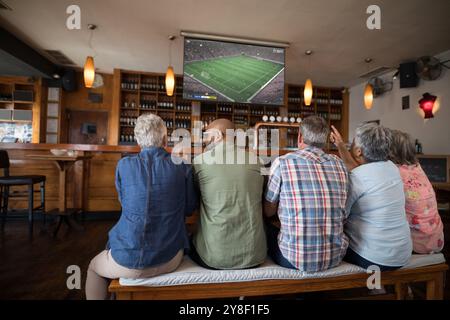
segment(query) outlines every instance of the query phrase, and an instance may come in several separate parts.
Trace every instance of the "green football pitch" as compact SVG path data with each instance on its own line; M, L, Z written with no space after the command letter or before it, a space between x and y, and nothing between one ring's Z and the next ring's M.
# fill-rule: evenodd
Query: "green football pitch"
M184 69L184 74L200 82L233 101L250 102L249 100L269 81L285 67L281 64L242 55L240 56L226 57L202 61L196 61L185 64Z

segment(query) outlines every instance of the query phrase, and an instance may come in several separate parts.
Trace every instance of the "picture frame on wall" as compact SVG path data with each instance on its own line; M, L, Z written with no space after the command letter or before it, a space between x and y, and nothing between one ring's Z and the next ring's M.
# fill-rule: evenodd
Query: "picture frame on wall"
M402 110L406 110L410 108L410 97L409 95L407 96L403 96L402 99Z

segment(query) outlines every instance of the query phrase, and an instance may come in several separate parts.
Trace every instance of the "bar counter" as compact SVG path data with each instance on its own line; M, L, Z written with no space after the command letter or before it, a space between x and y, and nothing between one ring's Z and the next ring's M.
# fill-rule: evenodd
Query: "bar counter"
M59 171L53 160L46 161L31 159L28 155L49 155L51 149L58 149L75 150L79 156L93 156L89 161L78 161L68 170L67 185L67 204L69 208L80 208L88 212L102 212L120 211L120 206L115 188L115 169L118 161L125 155L131 153L138 153L141 149L137 146L86 145L70 144L38 144L0 143L0 149L7 150L10 158L10 175L43 175L47 176L46 185L46 211L58 209ZM27 207L26 199L16 201L11 199L9 207L23 209Z
M43 175L47 176L46 187L46 211L57 209L59 200L59 169L53 160L46 161L33 159L29 155L49 155L51 149L63 149L76 151L78 156L88 156L91 160L78 161L68 170L67 179L67 208L80 208L87 212L103 212L120 211L120 206L115 187L115 171L117 163L123 156L140 152L140 146L89 145L83 144L40 144L0 143L0 149L7 150L10 158L10 175ZM26 209L27 205L26 200L10 200L10 208ZM282 150L279 154L286 154L289 150ZM172 148L168 147L167 151L172 153Z

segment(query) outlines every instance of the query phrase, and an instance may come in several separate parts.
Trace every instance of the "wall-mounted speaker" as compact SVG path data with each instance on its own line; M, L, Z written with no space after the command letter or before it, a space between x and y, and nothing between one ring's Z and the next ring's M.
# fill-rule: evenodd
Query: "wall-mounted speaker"
M417 87L418 83L418 78L416 72L416 62L407 62L409 63L404 63L400 64L399 70L400 82L400 88L410 88Z
M77 89L76 82L76 75L75 70L66 70L63 75L61 79L62 88L66 91L67 91L71 92L76 90Z

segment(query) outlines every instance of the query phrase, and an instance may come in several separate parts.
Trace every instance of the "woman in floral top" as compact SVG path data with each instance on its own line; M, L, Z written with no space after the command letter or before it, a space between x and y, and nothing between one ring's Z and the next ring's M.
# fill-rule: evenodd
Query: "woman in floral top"
M422 169L415 155L415 149L411 137L406 133L397 130L393 130L393 140L391 160L398 166L404 185L404 189L406 200L406 215L410 226L414 252L424 254L440 252L444 245L443 225L437 209L437 203L435 193L431 184L428 178Z

